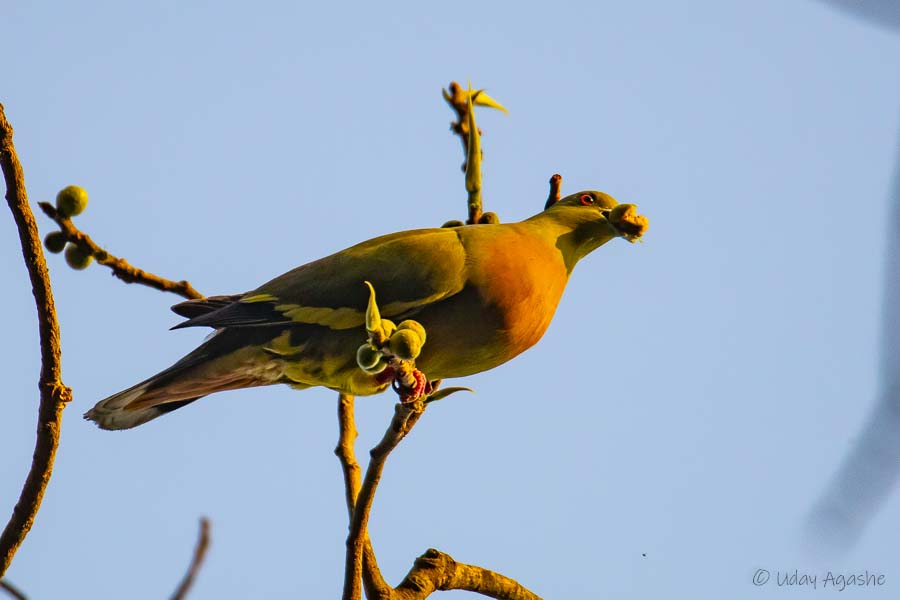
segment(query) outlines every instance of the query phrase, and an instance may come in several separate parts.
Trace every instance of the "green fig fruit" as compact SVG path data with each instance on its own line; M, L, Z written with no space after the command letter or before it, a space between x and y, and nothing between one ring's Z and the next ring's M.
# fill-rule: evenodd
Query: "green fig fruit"
M417 332L411 329L400 329L393 334L389 341L389 346L391 353L403 360L413 360L419 356L423 343L422 339Z
M70 267L76 270L82 270L88 267L93 260L93 256L90 254L83 251L79 246L70 243L66 248L65 255L66 261Z
M403 321L397 325L397 330L402 330L406 329L411 330L417 333L423 346L426 341L427 337L426 331L423 325L417 321L409 319Z
M361 369L366 370L374 368L383 356L382 352L370 344L367 343L360 346L357 351L356 356L357 364Z
M379 359L375 365L370 368L363 369L366 373L373 374L377 374L382 372L388 365L389 361L385 356L381 355Z
M56 201L56 207L61 216L66 217L76 216L82 213L85 209L88 203L88 195L85 189L75 185L71 185L64 188L57 194Z
M397 329L397 326L392 320L383 318L381 321L381 329L385 339L389 339L394 333Z
M67 236L61 231L54 231L46 235L43 242L48 251L56 254L62 252L65 248L67 241Z

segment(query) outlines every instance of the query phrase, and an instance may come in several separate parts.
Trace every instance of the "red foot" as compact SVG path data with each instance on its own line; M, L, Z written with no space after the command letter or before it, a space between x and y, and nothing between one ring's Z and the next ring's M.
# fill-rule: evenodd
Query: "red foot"
M411 372L416 381L413 387L409 388L401 387L396 380L394 386L400 397L400 402L405 403L413 402L424 396L430 385L424 373L416 369Z

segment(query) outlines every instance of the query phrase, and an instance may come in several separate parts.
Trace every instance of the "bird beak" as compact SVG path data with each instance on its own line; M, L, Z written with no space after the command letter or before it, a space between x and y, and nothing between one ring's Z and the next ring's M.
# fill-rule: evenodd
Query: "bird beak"
M648 227L648 219L642 215L638 214L636 205L630 204L617 204L606 216L608 221L618 233L620 237L622 237L632 243L640 239Z

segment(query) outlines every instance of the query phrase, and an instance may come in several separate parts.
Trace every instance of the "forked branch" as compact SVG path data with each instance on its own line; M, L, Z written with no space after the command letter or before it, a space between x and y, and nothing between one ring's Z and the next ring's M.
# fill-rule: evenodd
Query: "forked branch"
M404 580L395 588L386 583L379 569L367 530L367 525L373 499L388 456L411 430L424 412L425 404L421 402L396 404L392 421L379 444L370 451L371 457L364 480L360 476L360 467L355 457L354 444L357 434L353 410L353 397L341 393L338 406L339 426L339 441L335 452L340 461L344 475L346 497L351 524L347 542L347 560L343 600L357 600L361 598L360 578L369 600L416 600L425 598L435 591L464 590L503 600L541 600L537 596L512 579L484 568L456 562L451 556L431 548L417 559Z

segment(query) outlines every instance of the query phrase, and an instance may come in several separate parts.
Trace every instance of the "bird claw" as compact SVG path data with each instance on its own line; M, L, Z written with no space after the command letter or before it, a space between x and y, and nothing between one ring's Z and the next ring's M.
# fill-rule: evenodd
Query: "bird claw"
M409 374L415 380L409 387L395 377L393 380L393 387L400 397L400 402L404 404L414 402L431 393L433 387L423 372L417 369L413 369Z

